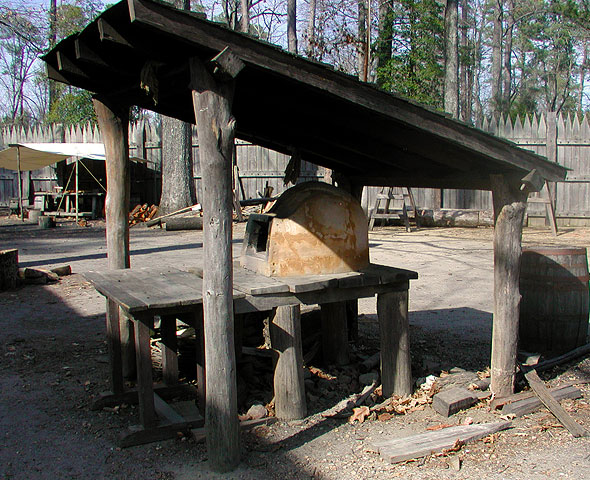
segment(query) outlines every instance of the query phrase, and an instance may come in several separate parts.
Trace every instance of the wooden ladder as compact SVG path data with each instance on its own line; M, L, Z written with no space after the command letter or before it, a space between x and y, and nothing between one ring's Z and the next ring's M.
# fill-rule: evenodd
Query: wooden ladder
M369 225L369 230L373 230L376 219L403 219L407 232L411 232L410 219L406 198L409 200L410 206L412 211L415 224L418 229L419 221L415 200L411 188L405 186L406 193L402 194L393 194L393 187L383 187L377 195L374 208L370 214ZM379 213L379 209L382 201L386 201L383 209L383 213Z
M539 197L528 197L528 203L545 204L546 218L549 218L550 227L554 236L557 236L557 226L554 206L551 191L549 188L549 185L547 181L545 181L545 185L546 197L539 196Z

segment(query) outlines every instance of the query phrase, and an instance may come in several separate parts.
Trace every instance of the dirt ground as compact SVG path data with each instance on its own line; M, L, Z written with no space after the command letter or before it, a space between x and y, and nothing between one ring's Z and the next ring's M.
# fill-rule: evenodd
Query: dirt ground
M386 421L374 420L351 424L345 419L324 419L318 412L338 402L347 392L360 391L354 366L341 368L323 367L333 377L332 384L308 383L308 407L311 414L306 420L259 427L242 436L243 462L234 473L223 476L209 472L205 446L188 437L120 450L116 445L117 435L127 426L138 423L138 411L132 406L93 412L88 407L94 396L107 389L107 362L104 321L105 301L80 275L82 271L106 269L104 222L92 222L85 229L67 221L48 231L4 216L0 221L0 249L19 248L20 266L49 268L69 263L75 273L53 284L22 286L15 290L0 293L0 475L5 479L176 479L215 478L256 479L386 479L398 477L413 479L445 479L468 478L497 479L587 478L590 467L590 439L575 439L544 409L513 421L512 428L443 456L432 456L396 465L385 464L370 448L371 441L423 432L429 427L446 423L459 424L470 416L475 423L499 420L499 414L490 412L483 403L445 419L429 406L405 415L396 415ZM411 348L415 378L457 367L482 372L489 364L493 297L493 253L491 228L422 229L411 233L391 226L370 233L371 261L418 271L420 277L410 285ZM132 267L162 264L188 268L202 261L201 232L169 232L137 226L131 229ZM378 339L374 300L360 301L360 341L353 351L357 359L372 353ZM564 229L556 239L546 230L525 230L524 244L590 245L590 229ZM553 369L542 376L554 386L572 380L590 382L590 358ZM561 402L573 418L590 430L590 388L581 382L584 398ZM244 224L235 227L234 254L239 254Z

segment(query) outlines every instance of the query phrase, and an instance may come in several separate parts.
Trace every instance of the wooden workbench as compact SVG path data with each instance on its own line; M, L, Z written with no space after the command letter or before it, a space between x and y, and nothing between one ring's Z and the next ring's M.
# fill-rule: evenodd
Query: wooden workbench
M270 331L272 347L277 355L274 385L277 418L288 419L303 418L306 414L300 323L300 305L320 305L322 309L322 340L324 357L329 363L342 364L348 363L348 339L346 317L346 301L377 295L377 311L379 319L381 342L381 376L384 395L411 393L412 382L410 364L407 311L409 280L417 278L417 272L372 264L361 272L281 278L265 277L238 266L234 266L233 295L236 319L242 314L255 311L273 311ZM178 368L176 353L176 319L180 318L196 329L198 339L202 337L202 271L199 267L187 272L170 267L115 270L104 272L89 272L83 275L107 300L107 334L110 356L111 392L95 401L95 407L135 401L139 403L141 426L124 435L120 445L127 446L167 438L181 431L203 425L203 418L184 419L177 414L161 399L178 393L183 387L177 384ZM119 332L119 307L134 322L137 370L137 390L124 389ZM153 328L155 315L160 317L163 348L163 371L164 385L153 385L150 346L150 332ZM197 364L199 406L204 407L204 354L201 339Z

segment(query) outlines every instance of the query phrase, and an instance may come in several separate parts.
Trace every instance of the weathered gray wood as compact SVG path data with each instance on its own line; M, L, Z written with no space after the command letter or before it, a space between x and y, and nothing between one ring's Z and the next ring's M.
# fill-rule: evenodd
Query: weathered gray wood
M491 391L498 396L506 396L512 394L514 390L518 336L519 306L520 300L519 285L522 229L528 193L520 190L520 184L509 184L507 179L500 175L491 175L495 219L494 240L494 310L491 367Z
M107 184L107 193L105 202L107 255L109 269L124 269L130 267L129 246L129 234L128 219L130 192L130 175L128 145L129 141L128 134L129 106L116 106L109 105L97 99L92 99L105 149ZM122 350L123 365L132 366L135 354L132 342L127 340L132 338L132 324L124 318L120 319L120 334L123 341L121 346ZM124 368L124 373L131 377L134 369Z
M395 463L425 456L453 447L458 440L463 443L473 442L489 435L505 429L511 426L511 422L495 422L497 423L479 424L451 427L435 431L431 431L407 437L384 440L374 442L372 446L377 450L383 460L391 463Z
M102 136L105 148L107 183L106 212L107 234L107 252L109 269L116 269L129 268L129 238L128 219L130 188L130 178L128 146L128 123L129 119L128 108L116 108L94 98L93 102Z
M121 394L124 390L124 372L122 360L122 349L120 332L119 313L119 308L117 304L111 300L106 299L106 319L107 343L109 356L110 378L110 386L112 393L116 395Z
M277 293L289 292L289 286L277 279L261 275L238 265L234 265L233 274L234 288L239 291L253 295L259 295ZM202 277L203 273L202 268L194 267L189 270Z
M433 398L433 402L432 406L435 411L444 416L448 417L464 409L471 407L477 401L472 392L462 387L456 387L437 393Z
M275 411L278 418L284 420L303 419L307 413L303 371L303 360L301 336L300 305L292 305L275 308L270 325L271 344L276 356L274 379Z
M11 289L17 287L18 273L18 249L0 250L0 291Z
M222 81L226 80L230 80L236 77L245 66L245 65L237 56L233 54L229 47L228 46L210 61L214 66L213 75Z
M176 217L168 218L165 223L165 227L166 231L194 230L203 230L203 218L198 216L192 216L190 217Z
M157 420L154 405L153 380L150 339L150 327L140 320L133 321L135 329L135 341L137 365L137 385L139 404L140 421L145 430L156 426Z
M530 386L541 401L549 410L575 438L579 437L588 436L588 432L580 425L572 419L572 418L554 398L546 387L544 383L540 378L535 370L524 367L524 374Z
M378 294L377 299L377 312L379 320L380 330L381 376L383 396L388 397L393 394L402 395L408 395L412 393L413 389L411 366L408 311L408 291L399 292L390 292Z
M178 432L188 435L193 428L202 428L204 421L203 419L197 419L176 423L167 423L162 425L158 425L147 429L140 427L130 428L120 436L118 443L119 447L124 448L176 438L178 438Z
M217 83L197 57L190 59L191 84L200 151L200 161L204 182L202 196L204 230L203 237L205 264L203 274L203 296L206 372L206 407L207 447L210 466L214 471L223 472L233 470L240 462L239 425L237 415L236 367L233 326L233 302L232 233L232 168L231 161L234 142L235 120L230 113L234 86L232 82Z
M177 348L176 325L176 315L170 316L161 316L160 328L162 340L160 344L162 355L162 366L163 380L166 384L171 385L178 383L178 359Z
M138 404L139 400L137 389L128 389L119 394L115 394L111 391L105 392L101 392L92 402L90 406L90 410L100 410L106 407L111 407L123 404ZM153 391L164 399L173 399L182 396L191 396L196 397L197 391L193 385L187 384L179 384L171 386L160 383L153 386Z
M517 416L522 416L534 412L543 405L540 399L535 396L533 392L524 392L521 394L515 394L520 396L518 399L507 404L502 409L502 414L505 415L513 414ZM548 392L556 401L567 399L580 398L583 392L571 385L563 387L550 389Z
M175 410L156 393L154 393L154 406L156 413L165 421L161 423L166 423L175 424L182 423L186 420Z
M348 338L347 323L346 302L335 302L331 303L325 303L321 304L322 338L322 350L324 363L328 364L345 365L349 363Z

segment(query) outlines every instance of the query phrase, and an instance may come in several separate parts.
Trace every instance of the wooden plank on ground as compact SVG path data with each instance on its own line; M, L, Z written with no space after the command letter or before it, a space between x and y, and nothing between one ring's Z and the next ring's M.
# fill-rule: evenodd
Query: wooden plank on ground
M506 400L511 402L502 408L502 415L514 414L516 416L522 416L533 412L543 405L541 401L533 392L521 392L523 393L513 395L514 399L510 400L513 397L508 397L505 399L500 399L493 405L496 409ZM557 401L569 398L572 399L581 397L583 392L571 385L549 390L548 391L553 398Z
M573 420L571 416L565 411L558 401L554 399L542 380L539 377L535 369L527 370L524 366L524 375L532 389L542 402L550 411L568 430L574 437L588 436L588 432L583 427Z
M433 398L433 409L443 416L448 417L456 413L461 410L469 408L477 401L477 399L472 392L462 387L456 387L437 393Z
M383 440L377 441L372 444L373 448L378 451L383 460L391 463L395 463L421 457L439 452L445 449L452 448L457 442L466 443L473 442L489 435L510 427L511 422L497 422L485 424L477 424L451 427L436 431L430 431L408 437Z

